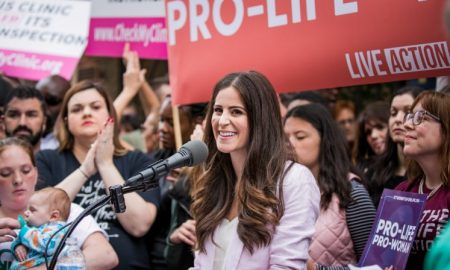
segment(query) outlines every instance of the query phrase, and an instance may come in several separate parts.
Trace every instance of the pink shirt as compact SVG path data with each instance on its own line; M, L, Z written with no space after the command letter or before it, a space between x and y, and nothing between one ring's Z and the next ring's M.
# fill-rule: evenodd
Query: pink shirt
M319 213L320 203L320 191L312 174L307 168L299 164L294 164L284 179L283 188L283 198L285 206L284 214L280 221L273 236L271 243L267 246L260 248L254 250L253 255L245 249L236 231L229 236L231 239L226 252L224 262L225 266L224 269L233 270L292 269L306 269L306 261L308 258L308 250L311 239L314 232L314 226ZM206 253L196 253L193 270L212 270L215 254L216 247L210 239L205 244Z

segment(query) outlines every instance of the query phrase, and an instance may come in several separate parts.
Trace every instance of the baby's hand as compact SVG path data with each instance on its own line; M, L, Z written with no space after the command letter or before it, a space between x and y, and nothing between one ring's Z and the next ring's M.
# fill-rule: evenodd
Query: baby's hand
M19 224L20 222L20 227L22 228L26 226L27 224L25 218L21 215L19 215L18 218Z
M24 261L26 258L27 254L27 250L25 246L23 245L17 245L16 249L15 247L15 252L16 258L20 261Z

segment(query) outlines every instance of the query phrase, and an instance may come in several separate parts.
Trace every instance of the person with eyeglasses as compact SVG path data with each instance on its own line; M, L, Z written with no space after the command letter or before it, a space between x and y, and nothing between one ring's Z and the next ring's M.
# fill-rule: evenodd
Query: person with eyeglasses
M372 200L377 208L382 193L385 188L394 189L397 185L406 180L406 160L403 153L405 130L403 123L404 117L411 111L411 107L416 97L425 90L421 88L413 86L406 86L395 90L390 105L390 113L388 123L388 135L386 139L385 151L381 155L376 157L373 165L369 167L367 174L370 186Z
M443 93L426 91L420 94L413 103L411 112L405 115L403 123L406 130L404 140L404 154L409 160L407 164L407 174L408 180L401 183L396 190L427 194L427 198L414 243L411 250L406 269L423 269L424 258L427 252L431 247L434 240L448 222L450 201L449 179L450 169L450 96Z
M61 104L65 94L71 85L69 81L59 75L51 75L38 81L35 88L40 91L44 98L47 108L46 114L47 118L46 126L47 128L44 132L44 136L41 141L41 150L46 149L54 149L58 148L59 144L53 132L57 117L61 109Z
M61 104L65 94L70 87L70 82L64 78L58 75L52 75L42 79L38 81L35 87L39 90L44 97L46 103L48 107L48 116L52 119L52 123L55 123L57 117L61 109Z

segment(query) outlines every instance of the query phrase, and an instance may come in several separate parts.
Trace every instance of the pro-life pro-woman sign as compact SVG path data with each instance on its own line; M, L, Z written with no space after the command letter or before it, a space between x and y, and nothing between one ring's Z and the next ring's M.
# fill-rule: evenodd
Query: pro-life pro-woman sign
M377 265L383 268L393 265L396 270L404 270L418 230L418 226L426 199L426 194L421 194L385 189L382 195L374 224L363 254L359 262L360 266Z

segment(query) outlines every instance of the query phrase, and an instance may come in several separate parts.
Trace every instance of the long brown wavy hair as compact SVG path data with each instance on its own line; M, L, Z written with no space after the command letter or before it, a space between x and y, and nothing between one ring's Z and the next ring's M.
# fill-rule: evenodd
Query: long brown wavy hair
M293 159L292 152L289 148L283 131L280 110L277 96L271 84L265 76L255 71L228 74L215 85L206 118L206 124L204 138L209 150L209 156L205 166L205 173L200 177L193 190L192 212L196 221L197 247L201 252L205 252L205 244L210 236L214 242L214 231L231 209L233 200L237 195L238 205L238 225L237 232L246 249L253 253L254 249L269 245L275 229L284 213L283 194L282 185L287 161ZM242 177L238 187L235 187L237 180L231 161L230 155L218 151L212 129L211 121L216 97L220 91L229 87L233 87L238 91L243 101L248 116L249 134L246 158ZM238 194L233 194L236 189Z
M448 94L432 91L427 91L422 93L417 97L412 105L411 110L413 110L418 104L422 105L423 109L440 118L441 129L442 133L443 142L440 153L441 163L442 168L440 174L441 182L442 180L444 186L448 188L450 185L449 181L450 169L450 95ZM411 184L419 181L424 177L424 173L417 161L410 159L407 163L407 176Z

